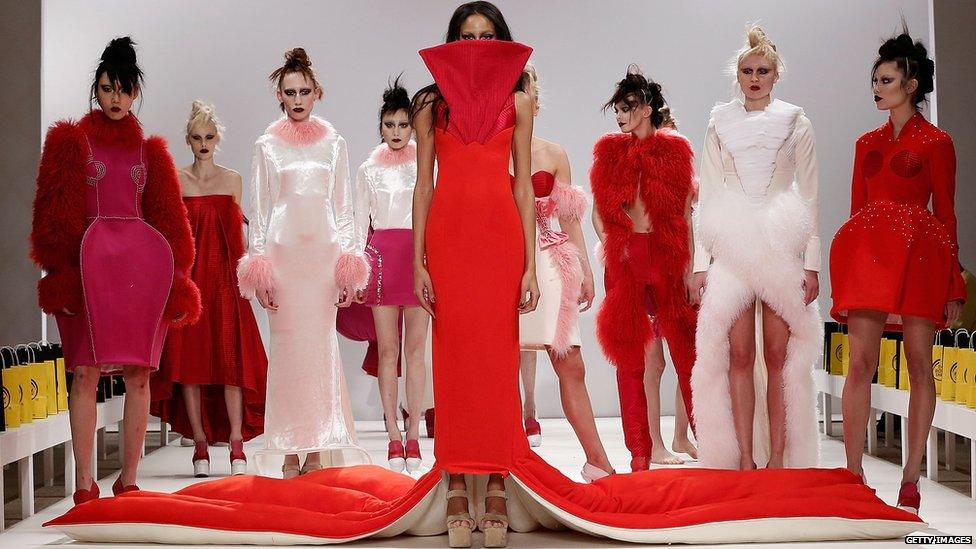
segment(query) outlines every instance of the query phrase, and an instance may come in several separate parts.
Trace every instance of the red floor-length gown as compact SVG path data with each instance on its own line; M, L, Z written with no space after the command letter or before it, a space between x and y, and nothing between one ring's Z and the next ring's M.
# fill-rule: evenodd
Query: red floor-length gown
M171 424L174 431L188 438L194 437L187 414L181 384L200 384L201 419L208 442L229 442L230 428L224 397L224 386L241 387L243 403L242 440L249 440L263 433L267 366L267 359L250 302L239 295L236 262L244 254L243 213L230 194L184 197L195 243L196 258L190 274L200 291L203 308L197 324L170 331L166 341L160 369L151 379L152 414Z
M49 523L77 540L185 544L325 544L404 534L434 535L446 532L446 472L507 473L508 513L513 531L570 528L591 535L641 543L710 543L889 538L903 535L925 525L914 515L886 505L847 470L765 470L744 472L702 469L669 469L610 476L588 485L570 480L529 449L522 427L518 391L518 295L524 255L521 227L507 172L514 118L512 90L531 49L520 44L500 41L459 41L421 51L450 111L449 123L435 128L435 145L439 171L426 232L428 263L435 293L434 352L435 397L438 409L434 467L419 480L374 465L331 468L290 480L240 476L193 485L174 494L135 492L85 503ZM485 476L468 484L473 510L481 514Z

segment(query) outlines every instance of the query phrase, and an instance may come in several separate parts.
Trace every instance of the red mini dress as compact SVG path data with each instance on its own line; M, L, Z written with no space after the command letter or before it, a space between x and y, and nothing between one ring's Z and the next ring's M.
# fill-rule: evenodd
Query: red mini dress
M884 125L861 136L856 145L852 184L851 217L836 233L830 252L832 299L831 317L845 323L850 309L865 309L888 312L888 329L900 329L903 315L930 318L939 329L945 326L944 307L949 300L965 300L965 288L959 268L954 201L956 157L951 137L919 115L915 113L895 139L890 120ZM927 208L931 199L932 209Z

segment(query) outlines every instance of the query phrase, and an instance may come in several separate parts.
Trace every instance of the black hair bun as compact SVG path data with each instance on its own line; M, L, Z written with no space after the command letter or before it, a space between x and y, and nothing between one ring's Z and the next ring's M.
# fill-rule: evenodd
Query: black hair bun
M295 68L299 70L304 69L309 69L312 67L312 63L306 51L301 47L296 47L285 52L284 56L285 62L285 66L291 68Z
M905 26L899 35L885 40L878 50L878 58L875 63L875 68L882 63L894 61L905 75L906 80L915 79L918 85L915 94L915 101L916 107L921 103L927 100L927 95L934 90L934 79L935 65L933 60L929 57L927 49L921 41L914 40Z
M379 115L379 119L388 114L395 113L400 110L405 110L409 113L411 110L411 101L408 91L400 84L401 74L396 77L392 82L389 82L388 86L384 91L382 97L382 104Z
M100 59L103 62L115 66L132 66L137 64L137 59L135 49L135 43L130 37L126 36L112 39L102 52Z

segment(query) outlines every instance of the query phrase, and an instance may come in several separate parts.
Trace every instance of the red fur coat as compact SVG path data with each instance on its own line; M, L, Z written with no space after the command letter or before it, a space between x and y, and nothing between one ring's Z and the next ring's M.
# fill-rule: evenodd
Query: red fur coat
M174 255L174 280L164 315L175 326L193 323L198 318L201 306L199 290L187 276L194 259L194 245L175 165L163 138L154 135L144 140L139 121L131 114L120 122L110 122L101 110L93 110L79 121L65 120L56 122L47 132L40 161L33 211L33 223L31 235L31 259L48 273L38 282L39 305L46 313L59 314L65 309L75 312L81 309L83 299L79 266L81 242L88 225L86 206L87 178L86 167L88 152L86 137L104 144L127 148L143 144L147 174L142 204L145 221L159 231L168 241Z
M606 270L606 296L597 315L597 337L608 359L618 367L644 364L643 349L652 337L651 325L644 308L643 285L626 269L626 245L634 224L621 206L635 202L638 188L653 228L651 236L658 276L665 278L660 286L668 288L664 295L655 295L659 327L668 341L672 354L693 355L695 316L685 297L684 276L691 262L686 206L694 188L693 150L686 138L670 130L658 130L653 136L640 140L623 133L609 133L600 138L594 147L594 160L590 175L595 207L603 221L606 238L603 247ZM690 342L679 346L692 348L675 349L672 339ZM677 334L682 337L672 338L668 334ZM690 329L691 337L685 337Z

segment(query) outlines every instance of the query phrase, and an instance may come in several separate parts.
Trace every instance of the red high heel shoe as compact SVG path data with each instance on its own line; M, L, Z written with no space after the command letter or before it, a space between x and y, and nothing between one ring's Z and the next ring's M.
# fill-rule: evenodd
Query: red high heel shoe
M192 456L192 461L194 477L199 478L204 478L210 476L210 466L208 448L208 442L205 440L195 441L195 450Z
M524 426L530 447L537 447L541 446L542 439L541 432L541 426L535 418L529 417L524 420Z
M917 481L914 483L906 482L901 485L898 498L897 507L917 515L920 508L920 494Z
M113 495L118 496L128 492L139 491L140 489L137 485L133 484L123 486L121 479L120 475L112 486Z
M247 466L247 461L246 456L243 450L243 440L231 440L229 444L230 450L231 474L234 475L242 475L246 474Z
M406 469L409 474L419 470L422 463L422 458L418 439L408 439L406 443L405 452Z
M87 489L78 489L74 492L73 497L74 504L77 505L93 500L98 499L100 494L98 485L93 479L89 488Z
M396 472L401 472L404 470L405 462L405 450L403 444L400 440L393 440L389 442L388 449L388 460L390 469Z

